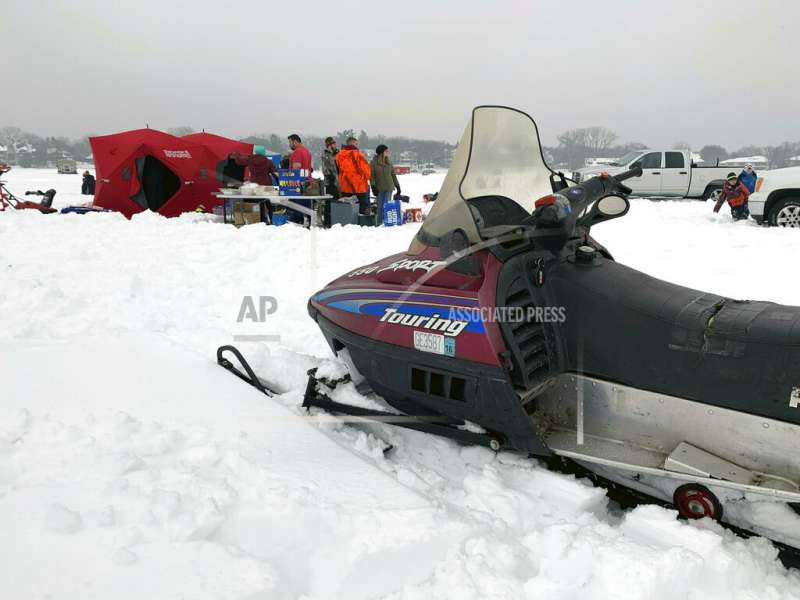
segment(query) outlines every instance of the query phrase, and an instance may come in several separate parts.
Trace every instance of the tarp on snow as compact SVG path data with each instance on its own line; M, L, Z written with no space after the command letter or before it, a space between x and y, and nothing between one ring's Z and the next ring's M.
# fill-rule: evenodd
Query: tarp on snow
M183 139L154 129L138 129L110 135L90 138L97 176L94 205L118 211L128 217L145 210L150 210L168 217L195 210L200 205L209 206L210 188L214 185L213 174L202 168L202 164L209 161L207 148L190 140Z

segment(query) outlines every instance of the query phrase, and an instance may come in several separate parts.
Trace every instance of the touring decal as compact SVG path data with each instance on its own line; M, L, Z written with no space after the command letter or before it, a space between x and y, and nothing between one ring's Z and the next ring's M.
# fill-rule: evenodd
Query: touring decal
M429 315L422 315L411 313L402 312L396 308L386 308L379 321L419 329L435 331L440 331L444 336L456 337L461 333L470 325L469 321L456 320L443 317L437 313Z

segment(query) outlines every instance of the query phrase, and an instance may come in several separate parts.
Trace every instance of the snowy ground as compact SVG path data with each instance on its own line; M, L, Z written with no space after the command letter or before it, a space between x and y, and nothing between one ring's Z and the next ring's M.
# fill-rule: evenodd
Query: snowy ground
M237 230L196 214L170 220L146 214L127 221L117 214L47 215L27 211L0 213L0 596L4 598L126 599L477 598L800 598L800 575L780 567L773 546L761 539L742 540L710 523L680 523L672 511L650 506L620 514L600 492L573 478L549 473L531 460L457 445L431 436L377 426L370 430L396 447L385 457L378 437L319 415L308 419L299 408L307 369L334 360L306 310L307 297L339 274L406 247L418 226L383 229L350 227L321 231L254 225ZM620 261L667 280L728 295L800 304L800 287L781 262L800 251L800 232L732 222L701 201L635 201L628 217L597 227L593 233ZM279 343L238 343L264 377L278 383L285 393L272 401L215 366L214 351L238 335L280 335ZM6 176L12 190L57 188L56 207L80 201L80 177L19 168ZM275 296L279 308L262 323L237 322L243 296ZM443 175L400 177L404 191L416 199L438 188Z

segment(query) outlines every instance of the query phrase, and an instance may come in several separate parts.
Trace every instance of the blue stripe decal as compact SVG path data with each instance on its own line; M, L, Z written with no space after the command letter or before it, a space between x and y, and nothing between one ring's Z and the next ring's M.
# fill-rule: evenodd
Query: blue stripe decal
M475 333L484 333L485 329L480 317L480 312L475 309L466 308L461 306L441 307L418 306L411 304L401 304L381 302L373 302L354 300L344 300L327 303L329 307L352 313L373 316L379 318L383 316L387 308L394 308L400 313L424 316L430 316L437 315L441 318L468 322L464 331Z
M412 294L390 292L386 293L362 293L344 294L341 296L354 296L357 298L366 298L376 300L394 300L404 302L437 302L447 304L463 303L465 305L478 306L478 300L470 298L461 298L449 296L444 296L432 294Z
M361 297L378 297L387 296L398 299L415 299L420 297L429 298L433 298L440 300L444 303L451 303L460 302L473 303L477 305L478 301L474 298L443 294L438 294L427 292L416 292L405 290L400 291L391 290L360 288L340 288L317 293L312 299L317 302L336 296L355 295Z

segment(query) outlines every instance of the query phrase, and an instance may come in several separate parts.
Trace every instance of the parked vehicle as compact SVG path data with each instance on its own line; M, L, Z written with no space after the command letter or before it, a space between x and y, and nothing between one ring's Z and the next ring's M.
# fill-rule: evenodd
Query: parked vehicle
M792 227L800 227L800 167L790 167L765 172L757 179L755 191L750 195L748 202L751 216L760 224L764 223L775 226Z
M76 160L69 158L62 158L57 161L57 172L60 174L77 174L77 169Z
M633 169L637 166L641 166L643 171L641 177L631 179L626 182L636 196L680 197L710 199L715 200L721 191L726 175L732 170L728 167L710 166L697 166L691 159L691 152L687 150L658 151L654 150L639 150L634 151L607 165L597 165L581 169L573 173L574 180L579 183L604 172L614 175Z

